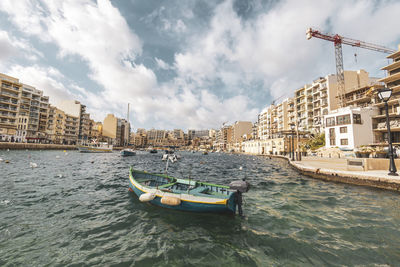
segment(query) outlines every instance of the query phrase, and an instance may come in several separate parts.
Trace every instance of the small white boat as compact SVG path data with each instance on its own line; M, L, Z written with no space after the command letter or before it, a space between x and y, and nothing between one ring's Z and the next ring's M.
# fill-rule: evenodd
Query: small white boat
M120 154L122 154L120 155L124 157L127 156L132 156L136 155L136 153L133 149L127 148L122 150L121 150Z
M107 153L112 152L113 146L105 142L94 142L87 145L78 145L77 147L80 153Z
M165 154L162 156L162 160L164 161L169 160L172 162L176 162L178 159L177 155L173 154Z

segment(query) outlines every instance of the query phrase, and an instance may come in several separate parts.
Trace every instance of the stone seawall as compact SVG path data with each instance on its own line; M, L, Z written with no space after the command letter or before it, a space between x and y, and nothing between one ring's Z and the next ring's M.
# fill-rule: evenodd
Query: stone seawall
M287 158L283 156L268 155L265 157L274 158L279 158L288 161L289 165L299 172L307 176L325 181L345 183L349 184L365 186L378 188L396 191L400 193L400 179L395 177L388 176L365 171L355 171L357 172L338 170L318 168L310 166L305 166L300 162L292 161Z
M20 143L4 142L0 142L0 150L8 149L13 150L22 150L26 149L33 150L75 150L77 146L73 145L65 145L49 144L29 143Z

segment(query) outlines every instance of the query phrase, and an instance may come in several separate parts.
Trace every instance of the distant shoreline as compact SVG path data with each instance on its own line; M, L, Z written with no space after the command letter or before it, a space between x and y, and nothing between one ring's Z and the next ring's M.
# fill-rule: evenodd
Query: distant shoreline
M13 150L22 150L26 149L33 150L76 150L76 145L68 145L50 144L30 143L24 143L4 142L0 142L0 150L4 150L8 149Z

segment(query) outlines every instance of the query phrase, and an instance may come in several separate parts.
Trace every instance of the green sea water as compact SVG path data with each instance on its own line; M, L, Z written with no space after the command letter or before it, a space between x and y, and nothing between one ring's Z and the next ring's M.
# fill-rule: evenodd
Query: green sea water
M244 217L212 214L199 214L168 210L139 202L137 197L128 191L128 167L154 172L163 172L166 164L161 161L161 154L139 152L136 156L123 158L117 153L103 154L85 154L74 151L4 151L0 152L0 217L0 266L357 266L400 266L400 193L358 186L326 182L306 177L291 169L285 161L252 156L212 153L206 155L181 152L182 160L169 166L169 175L223 184L246 177L253 187L244 196ZM37 163L37 168L30 168L30 162Z

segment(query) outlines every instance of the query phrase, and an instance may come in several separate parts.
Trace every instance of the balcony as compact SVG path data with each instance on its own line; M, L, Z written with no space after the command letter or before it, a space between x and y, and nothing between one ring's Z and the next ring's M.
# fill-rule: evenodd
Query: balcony
M2 98L4 99L0 99L0 103L8 104L6 105L0 105L1 106L7 106L12 105L17 106L18 104L18 102L17 101L13 101L9 100ZM16 110L16 107L15 108Z
M16 120L14 119L0 119L0 123L3 124L15 124ZM15 128L18 126L14 125L12 125L16 127Z
M8 90L12 92L16 92L19 93L19 88L15 86L8 85L3 83L2 86L2 88Z
M0 110L11 111L9 110L13 111L17 111L17 108L7 105L0 105Z
M0 93L0 94L6 96L12 97L13 98L18 99L18 94L11 93L3 91Z
M387 131L386 122L380 122L375 125L373 125L373 130L376 131ZM400 128L400 119L393 119L395 120L390 120L390 126L391 130L399 130Z

